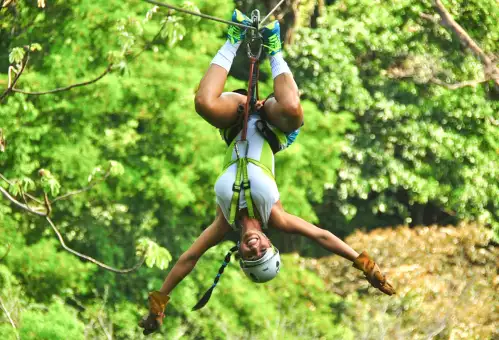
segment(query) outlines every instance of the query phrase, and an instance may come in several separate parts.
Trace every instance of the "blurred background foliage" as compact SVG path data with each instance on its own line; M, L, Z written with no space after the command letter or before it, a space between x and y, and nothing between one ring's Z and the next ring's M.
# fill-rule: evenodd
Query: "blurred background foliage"
M155 338L253 339L257 338L316 339L400 338L485 339L499 336L493 326L497 321L497 242L499 235L499 117L498 90L491 81L453 89L450 85L484 78L483 64L447 29L438 24L438 16L429 0L371 1L366 0L304 1L290 0L275 14L281 21L286 57L302 93L306 124L294 146L276 157L277 179L284 206L289 211L346 238L357 250L368 249L393 278L401 294L391 300L373 293L345 261L336 257L314 260L297 256L319 257L327 254L303 238L270 233L275 244L287 253L280 278L265 286L248 285L236 268L227 271L209 306L197 313L189 312L216 272L229 245L225 243L209 251L191 275L175 291L162 332ZM177 258L212 219L215 205L213 185L223 162L224 145L217 132L194 113L193 100L197 84L223 41L226 26L154 7L141 1L35 1L3 1L6 7L0 9L0 88L7 89L9 66L17 68L26 55L22 46L30 46L29 63L15 87L25 91L45 91L96 78L108 70L103 78L92 84L49 95L9 94L0 105L0 126L7 142L5 152L0 152L0 173L20 182L37 195L47 192L52 198L101 180L111 163L115 172L89 191L54 204L52 217L71 247L116 267L131 267L137 260L137 249L148 250L148 265L165 264ZM145 310L147 291L159 288L166 272L154 266L125 275L109 273L62 251L45 219L27 215L3 199L0 203L0 257L10 248L8 255L0 261L0 295L3 307L17 327L17 333L4 310L0 315L0 336L4 339L134 339L142 336L135 325ZM489 55L498 54L499 8L495 0L446 1L450 14ZM227 19L235 6L248 13L256 7L266 14L278 1L174 1L170 3ZM226 90L244 87L247 70L244 48L239 51ZM262 97L273 91L268 62L262 64ZM360 234L359 227L368 230L399 225L406 226ZM459 229L415 226L461 224ZM40 178L40 168L51 174ZM17 190L1 182L4 189Z

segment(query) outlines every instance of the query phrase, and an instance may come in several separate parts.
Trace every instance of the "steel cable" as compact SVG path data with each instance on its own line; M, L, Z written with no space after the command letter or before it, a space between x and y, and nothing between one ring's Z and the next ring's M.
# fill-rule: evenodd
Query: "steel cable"
M223 23L230 25L233 25L248 29L255 29L255 27L239 23L221 19L216 17L204 14L177 7L164 3L153 0L142 0L147 2L161 7L165 7L173 10L185 13L203 18Z
M265 22L276 10L285 0L281 0L262 20L261 19L260 26L263 27Z

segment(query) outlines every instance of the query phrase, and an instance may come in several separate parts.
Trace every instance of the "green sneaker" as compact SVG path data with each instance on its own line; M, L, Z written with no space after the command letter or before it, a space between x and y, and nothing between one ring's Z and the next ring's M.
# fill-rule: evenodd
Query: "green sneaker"
M234 25L230 25L228 30L227 37L232 44L234 44L245 39L246 29ZM252 25L252 20L239 10L235 9L232 15L232 21L238 23L250 26Z
M265 52L269 55L274 55L282 50L282 45L280 37L280 26L277 20L262 28L262 32L264 43Z

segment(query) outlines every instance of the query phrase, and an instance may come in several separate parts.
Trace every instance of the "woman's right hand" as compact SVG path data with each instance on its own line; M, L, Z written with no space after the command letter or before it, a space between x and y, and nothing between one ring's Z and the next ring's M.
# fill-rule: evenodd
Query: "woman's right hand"
M164 311L170 299L169 295L163 293L159 291L154 291L149 293L149 314L142 319L139 323L139 327L144 328L143 334L146 335L153 333L159 329L163 322L164 315Z

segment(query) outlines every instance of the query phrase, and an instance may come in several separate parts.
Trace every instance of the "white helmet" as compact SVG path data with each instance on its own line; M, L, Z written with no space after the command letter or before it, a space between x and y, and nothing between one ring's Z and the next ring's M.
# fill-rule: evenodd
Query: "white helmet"
M273 246L270 248L268 248L264 255L259 259L253 261L240 259L239 263L241 268L244 272L246 276L250 278L254 282L259 283L263 283L271 280L276 277L279 272L281 266L281 262L279 253L278 249Z

